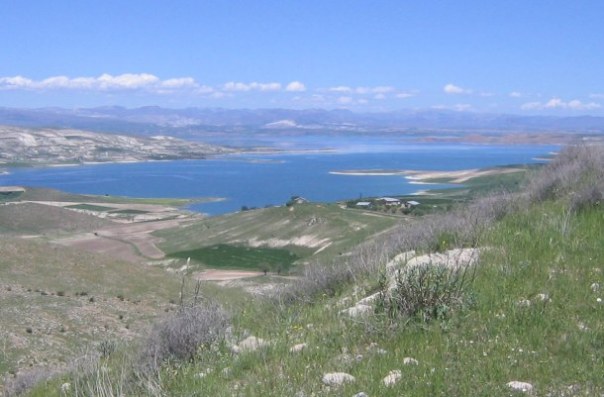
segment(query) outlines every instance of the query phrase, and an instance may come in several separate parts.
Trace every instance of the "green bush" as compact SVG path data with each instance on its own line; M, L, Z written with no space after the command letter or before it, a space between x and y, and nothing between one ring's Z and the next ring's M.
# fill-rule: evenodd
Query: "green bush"
M427 265L425 266L415 266L405 270L399 270L396 276L396 283L395 288L389 291L384 283L377 304L377 309L387 314L392 321L401 318L410 318L426 322L433 320L446 318L451 312L458 309L471 302L469 288L474 278L474 268L466 267L453 268L444 266Z

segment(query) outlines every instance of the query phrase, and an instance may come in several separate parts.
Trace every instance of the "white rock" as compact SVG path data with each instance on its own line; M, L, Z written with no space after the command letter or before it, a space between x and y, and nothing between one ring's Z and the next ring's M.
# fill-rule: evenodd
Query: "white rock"
M507 386L511 389L515 391L526 392L531 392L533 389L533 385L529 383L520 381L512 381L507 383Z
M377 292L362 299L357 302L357 305L370 305L374 303L379 298L380 294L380 292Z
M195 378L201 379L208 375L212 373L214 371L210 368L205 369L207 370L201 372L194 375Z
M403 360L403 364L406 365L417 365L419 364L418 360L415 359L410 357L405 357Z
M69 383L63 383L60 388L60 389L63 394L67 394L71 389L71 384Z
M599 283L593 282L595 283L592 283L590 287L592 291L592 292L596 292L600 290L600 288L601 288Z
M447 251L443 253L434 253L418 256L413 258L407 262L407 268L429 265L444 266L454 268L463 267L473 265L478 261L480 250L477 248L468 248L458 249L460 248Z
M389 374L381 381L383 382L385 386L391 386L395 384L400 380L402 376L402 372L399 370L393 370L389 372Z
M301 343L293 346L288 350L293 353L302 351L303 349L307 348L307 344L305 343Z
M268 342L260 338L256 338L255 336L249 336L238 344L232 347L231 349L233 353L250 352L257 350L264 347L268 346L269 344Z
M539 301L544 302L549 302L550 300L549 295L545 293L541 293L536 296L536 297Z
M356 393L353 397L368 397L368 395L367 394L363 392L358 392L360 393Z
M345 383L350 383L355 381L355 377L347 373L341 372L337 372L333 373L327 373L323 375L322 382L329 386L339 386Z
M531 301L527 299L522 299L517 302L517 306L522 307L530 307L531 305Z
M348 315L353 318L358 317L365 316L373 312L373 307L365 304L358 304L348 309L343 310L340 312Z
M412 250L401 253L397 255L391 260L386 264L386 269L388 273L394 273L396 269L401 267L407 263L411 259L417 254Z

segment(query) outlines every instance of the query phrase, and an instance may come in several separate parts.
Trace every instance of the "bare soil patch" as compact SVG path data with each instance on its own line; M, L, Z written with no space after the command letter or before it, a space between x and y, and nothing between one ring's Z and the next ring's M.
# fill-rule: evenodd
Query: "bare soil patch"
M193 276L195 279L203 281L223 281L254 277L259 276L264 274L263 272L249 271L227 270L209 269L202 272L195 273Z

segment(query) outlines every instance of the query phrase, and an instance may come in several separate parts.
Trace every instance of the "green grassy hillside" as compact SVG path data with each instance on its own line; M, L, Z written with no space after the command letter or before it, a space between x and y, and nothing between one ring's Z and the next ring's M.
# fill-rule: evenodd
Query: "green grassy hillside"
M29 392L33 396L61 396L61 386L69 382L70 395L233 396L500 396L524 395L511 386L523 387L530 396L598 396L604 394L604 252L601 229L604 221L604 151L599 147L569 148L548 166L531 177L520 194L485 197L449 213L420 218L421 222L404 224L381 235L370 248L368 244L331 266L314 264L273 298L262 300L222 294L218 299L230 313L230 320L208 298L209 289L201 284L203 299L197 311L184 305L180 312L157 327L144 342L142 352L156 351L162 354L131 354L126 347L102 358L86 371L73 371L43 382ZM436 265L447 254L459 253L462 246L468 252L481 252L476 263ZM376 292L377 296L366 304L364 315L351 316L347 309ZM329 373L345 373L349 380L338 386L329 379ZM301 288L311 289L310 293L299 293Z
M263 262L278 265L273 259L281 251L285 253L288 260L284 262L285 268L289 267L290 257L306 259L316 257L323 259L336 257L349 251L362 242L400 222L402 218L342 208L335 204L322 204L308 203L285 207L275 207L242 212L204 219L185 227L154 233L165 240L159 247L171 256L199 258L202 263L212 267L251 268L260 266ZM243 246L251 255L243 255L240 265L228 260L233 255L226 255L224 266L217 266L216 261L221 259L215 255L208 261L204 262L205 255L197 257L194 253L212 253L211 249L221 246L223 251L231 245L230 251L240 252ZM286 254L289 250L293 255Z

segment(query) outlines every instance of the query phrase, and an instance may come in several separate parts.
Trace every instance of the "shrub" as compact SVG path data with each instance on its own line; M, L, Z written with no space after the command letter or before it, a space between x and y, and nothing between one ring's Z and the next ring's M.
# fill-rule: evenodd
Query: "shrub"
M109 340L104 340L99 343L99 344L97 348L102 358L105 358L109 356L114 353L116 349L116 345L115 341Z
M525 187L526 193L530 201L537 202L562 198L570 200L570 207L580 209L582 204L600 201L604 187L604 145L587 145L583 144L564 148L553 161L532 175Z
M38 384L49 379L55 374L50 370L43 368L36 368L27 371L18 373L14 378L7 378L5 384L4 395L7 397L19 396L24 394L33 388Z
M569 208L573 211L579 211L597 206L602 202L603 198L604 186L586 186L581 190L575 193L570 196Z
M154 326L143 347L141 364L144 371L157 370L161 364L169 360L179 360L194 361L200 347L209 345L220 340L223 336L229 324L229 316L219 305L211 303L206 304L187 307L181 307L181 309Z
M417 319L424 322L444 318L452 311L461 307L467 302L468 288L474 277L474 272L468 267L462 267L454 268L436 265L428 265L424 266L415 266L409 269L399 271L396 276L396 285L392 290L388 290L386 283L381 283L382 287L377 304L377 309L386 313L390 319L396 319L401 317Z

